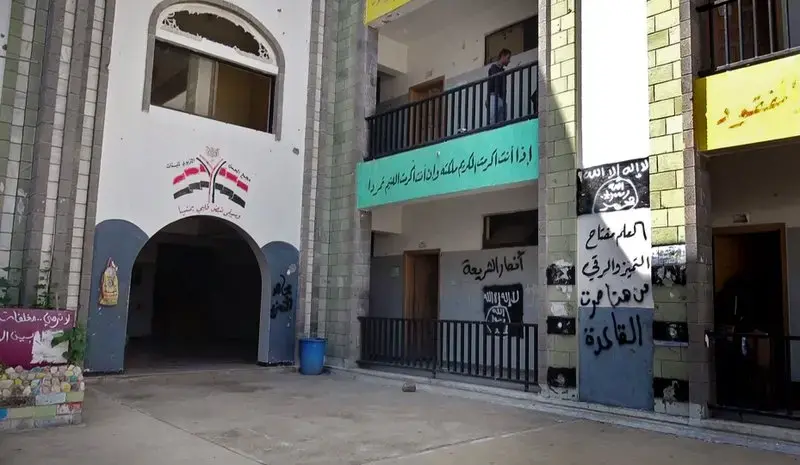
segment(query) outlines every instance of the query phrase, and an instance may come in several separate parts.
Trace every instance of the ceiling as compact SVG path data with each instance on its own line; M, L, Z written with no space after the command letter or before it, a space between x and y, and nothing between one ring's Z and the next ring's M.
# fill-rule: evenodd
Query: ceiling
M417 9L379 28L380 34L402 43L413 41L458 25L453 22L453 11L459 11L457 15L460 19L466 16L475 16L491 8L499 8L507 0L433 0L432 2Z

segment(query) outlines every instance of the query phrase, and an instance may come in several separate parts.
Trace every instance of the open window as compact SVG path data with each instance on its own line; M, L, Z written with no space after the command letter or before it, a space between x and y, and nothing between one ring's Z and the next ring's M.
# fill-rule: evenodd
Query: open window
M501 50L507 49L511 52L512 56L538 48L538 16L534 16L498 30L485 36L485 64L488 64L497 59Z
M278 67L274 51L266 39L250 24L233 14L206 4L187 3L169 7L160 14L157 27L148 99L149 104L210 118L219 121L274 134Z
M483 249L534 246L538 245L538 210L527 210L509 213L503 213L484 216L483 231Z

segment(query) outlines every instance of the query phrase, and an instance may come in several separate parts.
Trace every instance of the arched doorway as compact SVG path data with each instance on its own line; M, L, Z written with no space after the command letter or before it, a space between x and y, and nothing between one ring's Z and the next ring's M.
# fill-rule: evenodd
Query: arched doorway
M167 226L151 237L140 251L134 262L131 274L126 333L125 369L149 369L182 367L226 363L256 363L258 354L262 300L262 257L235 227L222 219L205 216L196 216L180 220Z

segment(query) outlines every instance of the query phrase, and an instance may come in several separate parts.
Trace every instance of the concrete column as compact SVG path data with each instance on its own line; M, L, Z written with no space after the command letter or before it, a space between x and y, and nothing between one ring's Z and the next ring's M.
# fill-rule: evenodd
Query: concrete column
M11 304L28 303L22 297L20 288L27 287L29 298L35 283L39 265L38 256L26 259L32 249L41 249L41 234L29 227L27 220L29 212L36 209L34 175L34 165L37 161L34 148L38 133L40 104L43 93L42 78L47 66L45 62L45 46L54 40L59 41L56 30L48 29L48 10L51 2L44 0L13 0L11 4L8 36L5 51L3 87L0 99L0 176L3 186L0 224L0 275L7 278L10 285L8 298ZM30 268L34 269L34 283L23 283L23 273ZM56 38L48 38L51 33Z
M314 272L319 271L319 278L313 283L312 298L317 294L316 323L316 333L328 338L328 363L335 365L349 365L357 359L359 347L359 324L356 317L366 314L369 298L369 280L371 225L370 214L356 209L355 165L366 156L367 143L366 116L372 113L375 107L375 84L377 73L377 32L363 25L363 0L338 0L335 7L326 12L326 19L335 31L324 57L324 86L334 91L328 95L328 103L333 109L330 144L325 144L320 156L318 192L315 225L318 230Z
M653 410L653 295L651 279L651 242L655 234L651 227L649 139L648 134L648 49L645 4L639 0L622 0L614 2L599 2L584 0L578 4L579 56L579 158L577 174L577 246L576 281L578 300L578 380L579 400L645 410Z
M576 131L576 18L575 0L540 0L539 47L540 168L539 185L539 264L547 273L540 273L541 302L539 324L540 349L539 354L540 384L547 387L543 392L560 397L575 397L577 359L576 318L575 268L577 235L576 226L575 175L577 150Z
M715 399L713 368L710 351L706 347L704 341L705 331L713 329L714 324L713 301L713 268L710 177L705 165L705 158L698 153L694 141L693 83L700 68L705 45L701 39L700 19L694 8L700 4L699 0L680 0L681 67L683 134L683 154L686 256L687 260L687 287L691 290L687 304L687 316L689 343L687 358L690 408L689 415L694 418L705 418L709 414L707 406Z
M675 414L688 415L688 333L686 325L687 303L691 299L686 284L686 256L683 155L683 98L681 86L681 45L680 14L677 3L669 0L649 0L648 5L648 35L650 110L651 176L650 181L653 236L653 276L655 308L654 337L658 345L654 353L653 376L657 410Z

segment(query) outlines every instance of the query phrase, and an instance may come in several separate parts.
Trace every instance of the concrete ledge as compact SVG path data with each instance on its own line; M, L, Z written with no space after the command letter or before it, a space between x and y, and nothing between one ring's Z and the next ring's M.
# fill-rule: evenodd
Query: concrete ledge
M386 385L400 386L407 381L416 382L418 390L473 399L546 413L641 429L711 442L729 444L796 455L800 456L800 431L782 428L717 420L702 420L644 411L640 411L551 398L544 395L494 387L426 377L354 368L330 367L333 373L352 377L361 381L376 382Z

